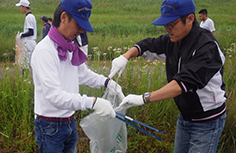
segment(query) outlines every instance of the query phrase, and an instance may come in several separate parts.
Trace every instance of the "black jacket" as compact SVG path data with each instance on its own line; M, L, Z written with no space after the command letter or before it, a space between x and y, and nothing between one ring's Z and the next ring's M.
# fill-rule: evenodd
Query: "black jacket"
M225 58L215 38L211 33L204 29L200 28L196 20L193 22L193 27L188 35L179 42L175 43L171 42L168 34L161 36L157 38L147 38L139 42L135 45L139 51L139 55L142 55L145 51L149 50L151 52L158 54L166 54L166 70L167 78L168 82L175 80L177 81L182 90L182 94L174 98L177 105L185 120L192 121L200 121L209 120L215 118L224 113L226 109L225 104L226 99L225 92L225 85L223 81L223 66Z
M44 24L43 30L43 34L42 39L47 36L48 33L51 27L52 26L48 23Z

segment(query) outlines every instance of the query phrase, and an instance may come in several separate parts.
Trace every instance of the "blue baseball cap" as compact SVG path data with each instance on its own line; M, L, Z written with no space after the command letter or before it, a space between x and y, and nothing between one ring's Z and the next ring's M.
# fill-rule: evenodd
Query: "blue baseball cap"
M60 4L61 7L68 13L70 13L75 20L83 29L87 31L94 32L94 31L89 21L89 18L91 14L92 4L90 1L91 0L62 0Z
M159 18L152 22L152 24L157 25L164 25L174 21L179 18L186 15L190 14L194 14L195 12L195 5L193 1L194 0L164 0L161 7L161 16Z

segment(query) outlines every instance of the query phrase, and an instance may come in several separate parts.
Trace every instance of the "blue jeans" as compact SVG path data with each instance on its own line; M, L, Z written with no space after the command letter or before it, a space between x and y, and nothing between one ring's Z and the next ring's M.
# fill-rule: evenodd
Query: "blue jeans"
M41 119L37 117L34 121L35 129L36 142L37 142L39 150L39 153L76 153L77 151L77 143L78 137L77 130L75 122L75 118L70 121L63 121L65 122L60 121L58 122Z
M183 120L183 117L180 112L180 114L178 117L176 129L174 153L216 153L219 139L221 135L221 133L224 127L226 118L226 113L224 113L217 118L217 119L201 122L192 122Z

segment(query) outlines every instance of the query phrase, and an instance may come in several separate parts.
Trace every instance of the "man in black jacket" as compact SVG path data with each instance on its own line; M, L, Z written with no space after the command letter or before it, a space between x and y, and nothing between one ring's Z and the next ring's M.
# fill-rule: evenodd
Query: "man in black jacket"
M124 98L120 106L126 109L135 106L139 106L151 102L159 101L174 98L176 104L180 112L177 122L174 153L198 152L205 153L214 153L217 151L218 141L225 124L226 114L226 108L225 103L226 99L225 92L225 85L223 81L223 66L225 58L215 38L210 32L200 28L195 16L195 3L191 0L166 0L162 3L161 10L161 16L151 24L164 26L167 33L156 38L147 38L135 44L129 51L112 61L112 69L109 77L112 78L116 73L121 74L130 58L140 56L147 50L158 55L164 54L166 57L166 68L168 84L161 88L155 91L145 93L142 95L135 95L131 94Z

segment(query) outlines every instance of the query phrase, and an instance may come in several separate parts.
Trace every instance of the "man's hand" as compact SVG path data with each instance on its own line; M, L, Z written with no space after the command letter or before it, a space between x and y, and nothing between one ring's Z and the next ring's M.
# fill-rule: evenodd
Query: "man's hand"
M112 103L107 100L100 98L96 98L95 103L94 101L94 105L92 109L94 109L96 114L98 114L98 115L103 117L107 116L113 118L115 118L116 114L111 104Z
M110 75L107 77L112 78L117 72L119 76L120 76L125 68L126 65L128 61L123 55L118 56L120 57L115 58L112 62L112 66L110 74Z
M130 94L124 98L119 106L120 107L126 109L127 109L134 106L140 106L144 104L143 95L138 95Z
M18 30L17 37L16 35L17 39L21 39L22 37L23 32L19 32Z

